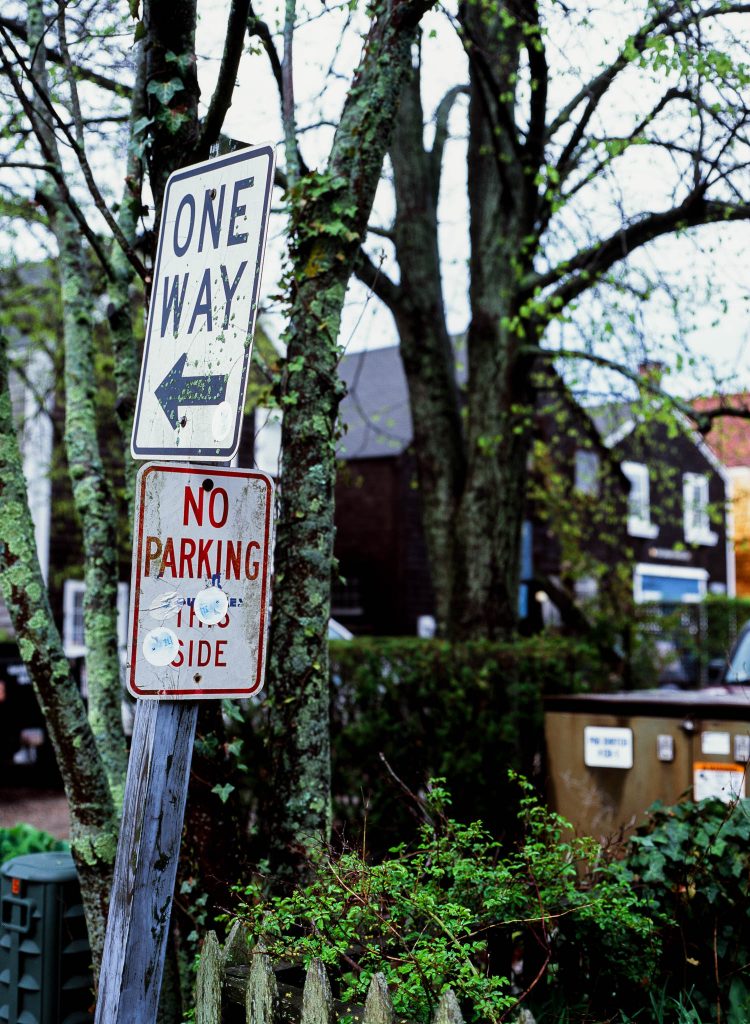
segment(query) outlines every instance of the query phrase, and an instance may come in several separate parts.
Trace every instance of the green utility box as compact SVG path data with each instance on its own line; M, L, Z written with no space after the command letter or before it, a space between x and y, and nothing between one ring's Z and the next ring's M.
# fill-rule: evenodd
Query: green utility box
M0 866L0 1024L84 1024L93 1020L91 958L77 874L71 854L64 852L21 855Z

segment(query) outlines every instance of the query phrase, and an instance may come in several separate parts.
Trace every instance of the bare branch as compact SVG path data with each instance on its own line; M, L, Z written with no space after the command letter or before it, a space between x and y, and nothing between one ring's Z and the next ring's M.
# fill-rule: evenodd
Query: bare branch
M58 126L75 154L94 203L139 276L145 279L147 272L143 264L128 242L108 207L97 185L85 154L55 109L46 93L40 86L33 71L24 60L4 27L0 24L0 34L46 110L50 115L53 123ZM78 211L74 215L79 222L83 215L67 188L59 161L49 150L49 143L42 140L43 132L36 131L39 141L48 151L44 153L45 157L58 168L54 176L66 204ZM30 118L32 124L38 126L38 117L28 107L28 102L15 72L3 53L0 58L4 70ZM107 268L108 263L98 242L94 250ZM95 236L88 228L85 236L90 239Z
M624 226L607 238L579 252L569 260L564 261L545 274L534 275L522 284L522 293L528 300L536 292L562 281L557 288L542 300L550 316L586 290L616 263L630 255L633 251L660 236L682 229L716 223L750 220L750 204L733 204L706 199L702 190L692 192L680 205L665 211L647 215ZM543 314L542 321L549 318Z
M456 100L460 95L469 95L469 85L459 85L452 88L443 96L435 112L434 118L435 124L435 132L430 157L434 194L438 194L443 155L448 136L448 123L451 111Z
M355 276L383 302L394 313L401 299L402 292L400 287L388 276L382 268L382 258L379 264L375 263L363 248L360 248L354 267Z
M72 68L76 77L90 82L105 90L126 98L130 96L132 90L131 86L122 83L101 74L88 67L73 63ZM0 24L21 41L27 42L27 34L25 25L19 20L0 16ZM46 51L48 60L52 63L59 65L64 63L62 55L55 47L49 47Z
M205 118L203 122L197 148L199 159L207 156L210 147L218 137L227 112L231 104L236 83L237 73L243 49L244 31L250 7L250 0L232 0L229 14L225 41L217 83Z

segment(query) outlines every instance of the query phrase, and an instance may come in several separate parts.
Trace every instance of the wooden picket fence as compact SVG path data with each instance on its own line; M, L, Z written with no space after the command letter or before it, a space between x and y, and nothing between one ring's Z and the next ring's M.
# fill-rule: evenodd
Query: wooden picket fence
M237 1007L244 1008L246 1024L335 1024L343 1014L352 1017L357 1024L396 1024L396 1015L384 976L377 972L371 979L364 1006L348 1005L333 999L327 972L321 961L315 959L309 966L302 989L278 981L269 957L261 946L250 952L243 927L236 922L222 950L214 932L209 932L205 939L197 974L195 1000L195 1024L221 1024L224 1012L232 1006L233 1020L242 1019ZM442 994L435 1012L432 1024L464 1024L456 996L449 989Z

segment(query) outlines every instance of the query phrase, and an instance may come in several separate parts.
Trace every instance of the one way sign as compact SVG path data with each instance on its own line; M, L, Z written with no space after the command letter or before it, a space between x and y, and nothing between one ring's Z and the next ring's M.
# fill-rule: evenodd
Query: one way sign
M238 447L268 225L275 156L272 145L243 150L172 173L166 187L132 440L132 456L142 459L157 457L206 461L230 461Z

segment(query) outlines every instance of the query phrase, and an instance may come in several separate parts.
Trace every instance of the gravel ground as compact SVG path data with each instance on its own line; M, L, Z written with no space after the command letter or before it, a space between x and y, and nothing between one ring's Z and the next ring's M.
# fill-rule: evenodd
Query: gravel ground
M69 838L69 818L67 802L64 794L56 790L19 788L15 789L0 789L0 827L11 827L19 823L26 823L48 832L57 838L64 839Z

